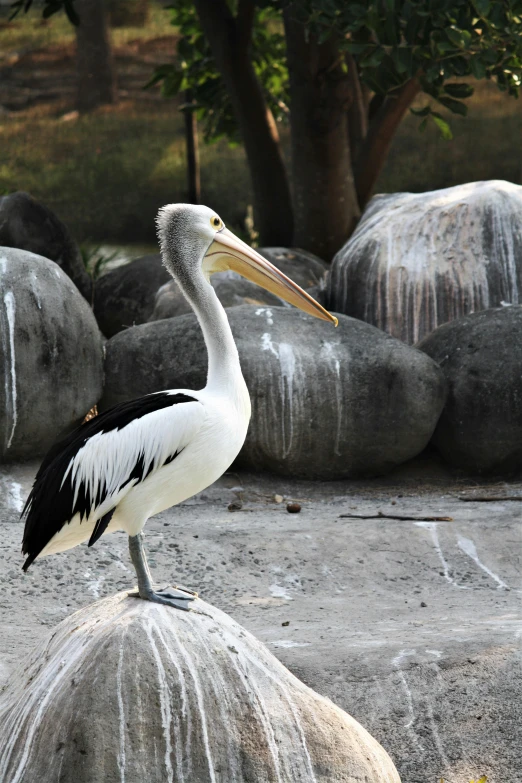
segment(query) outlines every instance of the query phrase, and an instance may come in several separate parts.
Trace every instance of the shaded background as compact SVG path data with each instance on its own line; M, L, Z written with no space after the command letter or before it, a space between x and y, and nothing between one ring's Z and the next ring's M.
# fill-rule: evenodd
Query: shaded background
M119 103L79 116L75 113L74 29L62 12L44 21L39 6L9 22L9 7L0 6L0 194L24 189L56 211L79 242L88 243L146 245L155 243L154 218L159 205L187 199L183 116L179 110L180 98L162 98L158 87L143 89L156 66L175 58L177 33L170 23L170 14L160 3L150 0L148 20L143 27L118 27L111 30L118 84ZM467 119L447 114L455 137L451 142L442 139L433 125L420 134L418 117L408 114L394 139L390 155L375 192L432 190L475 180L504 179L520 184L522 180L520 141L522 137L522 107L520 102L499 91L493 83L475 82L475 94L466 101L470 109ZM245 223L251 191L243 150L221 141L208 146L201 143L202 200L220 212L231 227L248 239ZM288 131L283 127L281 137L288 153ZM136 254L147 248L137 247Z

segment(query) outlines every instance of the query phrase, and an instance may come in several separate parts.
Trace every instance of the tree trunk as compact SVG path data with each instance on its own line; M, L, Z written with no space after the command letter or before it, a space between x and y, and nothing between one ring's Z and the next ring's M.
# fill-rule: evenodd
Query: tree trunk
M80 18L80 23L76 28L77 54L77 108L82 112L88 112L100 105L114 103L116 99L116 83L108 28L107 11L104 0L76 0L75 6Z
M345 57L350 84L352 100L348 112L348 121L349 141L352 164L353 165L356 160L367 133L368 127L368 104L366 95L360 81L355 60L352 55L346 53Z
M355 178L359 203L362 210L370 198L389 151L395 133L406 111L421 88L420 83L416 78L412 78L402 86L398 92L387 96L378 107L370 121L368 132L360 150L355 168Z
M225 0L195 0L195 5L201 24L210 44L216 63L228 90L244 143L253 187L256 225L262 245L290 246L293 234L293 221L290 191L282 156L277 128L272 114L267 106L250 58L250 35L255 7L253 0L239 0L237 18L233 17Z
M187 167L188 201L193 204L201 204L200 174L199 151L197 129L197 119L195 113L187 108L184 111ZM185 102L188 107L193 102L191 90L185 91Z
M293 185L294 189L295 245L306 249L329 261L350 235L359 216L359 208L354 184L349 141L348 110L353 100L353 90L348 73L343 68L343 56L339 51L337 39L333 36L320 44L314 36L305 37L305 27L294 18L292 5L284 11L288 64L290 79L290 90Z

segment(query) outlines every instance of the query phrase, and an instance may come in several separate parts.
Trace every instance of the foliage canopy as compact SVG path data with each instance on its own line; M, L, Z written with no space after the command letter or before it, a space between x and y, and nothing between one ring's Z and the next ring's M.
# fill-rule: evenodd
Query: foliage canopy
M256 4L251 46L252 61L269 106L277 120L285 119L288 113L288 74L280 11L291 4L292 12L321 43L332 35L337 37L340 52L351 55L356 64L360 81L376 96L394 95L410 78L417 77L426 96L456 114L465 116L468 110L464 100L473 94L472 84L454 79L493 79L500 89L518 98L522 76L522 0L364 0L354 3L337 0L259 0ZM173 0L171 22L180 29L177 62L157 68L151 83L162 82L164 94L169 95L190 89L208 141L225 135L232 141L238 141L238 128L227 93L207 41L201 29L194 4L188 0ZM421 128L425 127L429 118L433 119L444 137L451 138L450 127L430 103L416 112L422 117ZM237 1L227 4L232 12L236 11Z
M352 55L362 83L377 96L393 95L409 78L418 77L424 94L455 114L465 116L468 110L464 100L473 94L473 86L465 81L455 82L456 78L493 79L500 89L518 98L522 77L522 0L360 0L352 3L340 0L253 0L256 7L252 31L251 50L252 61L268 106L277 120L284 120L288 115L288 75L285 44L281 20L282 9L290 4L293 13L320 42L333 35L337 36L340 51ZM227 92L208 43L201 29L194 3L189 0L172 0L171 21L180 31L176 62L157 67L149 84L162 83L163 93L168 96L190 89L194 99L193 108L202 122L205 138L209 142L225 135L233 144L239 141L238 127ZM43 0L43 15L45 19L62 9L74 25L80 22L73 0ZM413 111L422 118L420 128L424 129L429 118L433 118L444 138L451 138L450 126L429 102L425 107ZM30 8L34 0L16 0L12 3L13 15ZM239 0L228 0L227 7L236 14Z

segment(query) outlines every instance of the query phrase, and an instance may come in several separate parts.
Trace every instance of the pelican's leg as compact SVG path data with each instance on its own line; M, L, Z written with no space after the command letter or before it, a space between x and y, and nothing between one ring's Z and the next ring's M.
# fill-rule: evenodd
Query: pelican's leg
M136 571L138 582L138 591L128 595L130 595L154 602L169 605L182 610L189 610L189 602L194 600L197 596L197 593L178 588L167 588L155 591L153 585L151 576L147 561L143 543L143 535L140 531L136 536L129 536L129 550L132 562Z

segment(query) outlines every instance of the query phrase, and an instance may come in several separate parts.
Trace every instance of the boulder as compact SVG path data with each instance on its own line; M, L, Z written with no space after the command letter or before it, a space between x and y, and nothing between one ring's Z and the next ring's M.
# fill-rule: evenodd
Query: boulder
M522 470L522 306L513 306L488 310L466 316L438 328L424 339L418 347L439 363L447 380L449 395L433 437L433 442L443 456L451 465L475 472L511 473Z
M326 306L326 299L325 278L319 284L305 289L309 295L324 307Z
M110 337L131 326L146 322L152 313L157 292L171 277L163 265L159 253L144 256L111 271L99 278L95 285L94 294L94 312L101 330L106 337Z
M321 783L401 783L397 771L384 749L349 715L299 681L260 642L227 615L198 599L192 612L184 612L130 598L121 593L78 611L58 625L9 683L0 700L0 770L3 783L52 783L59 780L92 783L117 780L129 783L227 783L301 781Z
M24 192L16 192L0 198L0 246L19 248L44 257L58 264L71 279L85 298L90 302L91 296L92 282L84 266L79 248L66 227L51 210Z
M403 193L375 197L370 203L352 237L335 256L328 282L327 302L329 308L364 320L410 344L416 343L438 326L472 312L499 306L503 303L519 304L522 290L522 187L502 180L471 183L437 191L417 194Z
M273 307L287 305L282 299L231 271L227 271L214 274L210 277L210 281L215 290L217 295L223 306L227 308L244 304L267 305ZM154 309L148 321L155 321L193 312L191 306L182 293L175 279L171 279L158 290L155 298Z
M258 252L304 289L319 285L326 275L330 266L321 259L313 254L298 248L264 247L258 248Z
M380 474L418 454L428 444L445 401L445 385L441 369L425 355L363 322L341 315L338 329L292 308L270 308L245 305L227 310L253 407L248 437L238 460L243 466L297 476L326 479ZM113 337L106 345L106 384L102 407L165 388L203 388L206 379L207 353L195 315L186 315L136 327Z
M30 457L45 452L61 432L80 420L100 398L103 386L103 351L102 338L90 307L66 274L53 261L23 250L0 247L0 354L1 358L0 401L0 455L5 460Z

